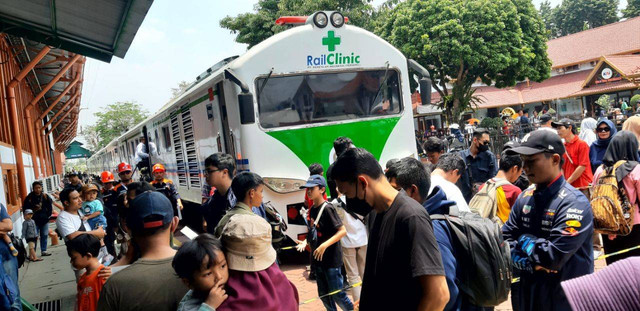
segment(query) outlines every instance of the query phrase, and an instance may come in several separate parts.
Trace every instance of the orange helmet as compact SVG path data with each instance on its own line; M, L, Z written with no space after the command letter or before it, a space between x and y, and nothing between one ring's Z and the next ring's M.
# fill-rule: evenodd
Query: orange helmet
M118 173L121 173L127 171L132 171L132 169L131 165L125 162L123 162L119 164L117 168L118 169Z
M107 171L105 171L101 173L101 181L102 183L115 182L114 176L111 172Z
M162 164L158 163L153 166L152 171L153 173L158 172L164 172L166 171L164 166Z

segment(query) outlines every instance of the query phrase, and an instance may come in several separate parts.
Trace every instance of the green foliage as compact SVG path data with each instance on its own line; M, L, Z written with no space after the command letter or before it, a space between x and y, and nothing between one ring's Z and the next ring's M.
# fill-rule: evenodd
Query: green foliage
M635 107L640 101L640 94L635 94L637 95L632 96L630 100L630 105L631 107Z
M612 103L612 100L609 95L605 94L601 96L596 100L596 104L603 108L606 112L609 109Z
M191 84L185 81L180 81L177 86L176 88L171 88L172 95L171 99L172 99L176 98L186 90L190 85Z
M124 133L137 124L141 122L149 115L148 111L142 109L140 105L134 102L117 102L113 104L110 104L100 112L93 113L98 119L95 125L95 130L98 137L97 150L98 150L104 147L110 142Z
M510 86L527 78L533 81L541 81L549 77L551 63L546 52L547 33L543 22L530 0L411 0L398 4L388 15L382 24L375 29L377 33L402 51L407 57L415 60L428 69L434 82L434 87L444 100L439 104L446 111L448 122L454 122L459 120L461 112L473 107L474 101L478 100L473 94L472 86L479 78L484 84L500 87ZM447 90L447 85L454 86L451 90Z
M374 8L368 3L372 0L260 0L254 7L255 12L241 14L235 17L228 16L222 19L220 23L221 27L228 29L234 34L237 34L236 42L248 44L250 48L277 33L287 29L288 26L279 26L275 24L276 19L283 16L307 16L317 11L326 10L333 10L338 11L349 18L349 24L358 26L367 29L373 29L374 25ZM394 0L391 0L388 5L393 6Z
M640 0L627 0L627 6L626 8L622 10L623 16L623 17L628 18L637 17L635 16L640 16Z
M548 37L549 39L557 37L558 31L555 21L555 14L559 7L552 8L549 0L544 0L540 5L539 12L542 20L548 33Z
M618 21L617 10L619 0L563 0L562 4L554 11L554 20L558 30L557 35L562 36L605 25Z
M503 124L503 123L500 117L491 118L487 117L488 118L483 118L481 122L480 123L479 127L496 130L501 128Z

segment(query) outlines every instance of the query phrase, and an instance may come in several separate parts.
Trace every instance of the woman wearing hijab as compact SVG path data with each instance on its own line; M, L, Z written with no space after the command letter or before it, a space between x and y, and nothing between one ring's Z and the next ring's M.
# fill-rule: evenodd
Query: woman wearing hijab
M636 137L632 132L623 130L612 139L602 161L603 163L596 171L594 175L594 182L598 179L605 169L611 167L620 160L626 160L627 162L616 169L616 176L619 185L623 184L625 190L633 210L633 226L629 235L624 236L608 235L608 238L603 239L605 252L608 254L638 245L640 238L640 213L638 209L640 198L640 169L638 151L638 141ZM607 265L622 259L633 256L640 256L640 248L626 253L606 258Z
M591 118L585 118L582 122L581 124L579 138L580 139L584 141L590 146L597 140L597 137L595 133L597 122L595 119Z
M590 150L589 155L591 164L592 172L602 164L602 160L612 138L616 134L617 130L613 122L609 120L605 119L598 122L596 128L597 140L590 146Z
M630 131L635 134L635 135L640 143L640 116L633 116L629 118L623 123L622 130Z

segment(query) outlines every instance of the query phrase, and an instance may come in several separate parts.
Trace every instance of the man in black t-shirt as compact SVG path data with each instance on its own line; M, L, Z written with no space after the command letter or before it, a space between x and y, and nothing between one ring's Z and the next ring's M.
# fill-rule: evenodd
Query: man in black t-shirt
M332 173L340 192L347 196L347 209L363 216L370 214L370 232L360 305L360 310L442 310L450 299L440 254L429 216L424 208L419 203L407 196L405 192L395 190L386 179L378 162L370 152L360 148L353 148L344 152L336 161Z
M343 289L343 280L341 272L342 262L342 251L340 243L340 239L346 235L346 229L340 219L334 206L325 200L326 184L325 179L320 175L311 175L305 184L299 188L306 189L306 193L309 199L313 201L313 205L310 209L310 225L311 229L309 233L314 265L312 265L315 271L317 283L318 293L321 297L331 292ZM336 310L336 304L338 304L342 310L353 310L353 305L345 291L341 291L334 295L325 297L321 299L324 305L327 310Z

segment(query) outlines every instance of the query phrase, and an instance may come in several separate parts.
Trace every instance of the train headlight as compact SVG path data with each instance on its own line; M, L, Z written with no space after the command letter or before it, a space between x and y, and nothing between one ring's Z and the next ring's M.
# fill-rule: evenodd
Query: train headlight
M275 192L284 194L285 193L289 193L293 192L300 191L300 187L306 184L305 180L286 178L280 178L264 177L263 180L264 184L270 189Z
M339 12L335 12L331 14L331 23L334 27L338 28L343 26L345 21L345 20L344 16L340 13Z
M313 20L314 23L317 27L322 28L326 27L328 23L328 19L327 15L323 12L319 12L314 15Z

